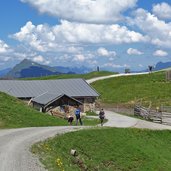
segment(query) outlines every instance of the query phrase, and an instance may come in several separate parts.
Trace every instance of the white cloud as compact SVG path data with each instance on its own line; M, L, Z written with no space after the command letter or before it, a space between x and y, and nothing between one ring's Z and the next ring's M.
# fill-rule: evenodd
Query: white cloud
M73 61L81 62L85 61L86 58L85 57L83 54L77 54L79 55L75 55L75 58L74 56Z
M131 67L129 65L125 64L123 65L110 63L106 63L102 66L104 67L108 67L117 68L126 68Z
M114 22L122 19L122 13L127 10L136 6L136 4L137 0L21 0L21 2L29 3L30 4L38 9L40 13L47 13L54 16L58 18L75 21L81 22L94 23L105 23Z
M110 61L114 61L116 59L114 57L110 57L109 60Z
M167 47L171 48L171 24L169 21L168 23L162 20L160 20L155 16L148 12L143 9L137 9L135 13L135 18L129 20L131 24L133 24L140 28L149 38L149 41L151 41L151 43L158 46Z
M165 51L161 50L157 50L153 53L153 57L154 56L164 57L168 55L169 54Z
M0 60L6 62L12 59L11 58L10 56L3 56L2 60L0 57Z
M48 51L49 48L56 48L56 47L53 43L53 42L55 39L55 37L47 25L38 25L36 28L35 24L34 26L30 20L29 22L27 22L25 26L21 28L20 32L19 32L12 36L14 38L21 42L25 42L25 43L30 45L33 48L39 51L46 52L44 51Z
M98 63L98 61L96 60L88 60L87 62L92 66L96 66Z
M71 56L67 54L63 54L62 56L54 58L56 59L54 60L59 60L64 62L68 62L71 61L72 56L71 58Z
M82 47L78 47L70 46L71 47L67 47L66 51L69 53L79 53L84 50Z
M94 54L89 52L90 51L82 51L82 53L77 53L79 54L75 53L76 54L72 53L70 55L70 53L68 54L66 53L60 56L61 57L56 57L55 60L59 60L66 63L70 63L71 65L71 62L74 62L78 64L83 63L83 65L87 65L85 64L90 63L93 65L94 62L95 64L95 59L94 61L95 56Z
M0 40L0 54L3 53L5 53L9 51L9 47L4 41Z
M92 43L96 44L101 43L106 43L117 44L126 43L141 42L146 41L146 37L145 37L141 34L140 33L128 30L128 28L124 26L120 26L117 24L108 25L98 24L85 24L73 22L65 21L67 20L62 20L60 25L56 25L52 27L50 27L47 25L40 25L36 26L31 23L30 21L26 23L26 25L21 28L20 32L17 33L12 36L14 38L29 45L38 51L44 52L51 51L60 51L62 48L65 52L67 50L64 47L68 46L68 44L79 44ZM71 51L74 49L70 49Z
M142 55L144 53L138 50L139 49L130 48L127 50L127 54L132 55Z
M163 3L153 5L153 9L152 10L155 15L159 18L164 19L171 19L171 7L168 3L162 2Z
M101 46L98 50L97 48L97 53L100 57L101 56L107 57L116 56L116 52L114 51L109 51L106 49L102 47Z
M41 63L45 61L44 57L40 55L39 56L35 56L33 59L34 62L39 62L37 63L41 62Z

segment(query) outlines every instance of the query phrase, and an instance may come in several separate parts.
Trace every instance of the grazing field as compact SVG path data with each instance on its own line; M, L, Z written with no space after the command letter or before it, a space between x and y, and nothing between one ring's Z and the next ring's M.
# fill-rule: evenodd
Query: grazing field
M127 129L109 128L107 129L96 129L84 130L76 132L69 133L62 135L56 137L33 145L32 150L34 154L38 155L41 161L46 167L48 170L71 171L87 170L94 171L145 171L149 170L160 171L167 171L171 170L171 148L170 144L171 140L171 131L156 131L133 129ZM77 156L70 155L70 150L74 148L77 152Z
M92 72L85 74L67 74L55 75L42 77L30 78L26 78L26 80L46 80L57 79L61 79L74 78L78 78L89 79L102 76L106 76L114 74L115 74L117 73L106 71L101 71L99 72Z
M20 100L19 100L4 93L0 93L0 102L1 100L0 107L0 128L9 128L26 127L45 126L51 126L62 125L66 125L66 121L65 121L62 119L58 119L54 117L39 112L30 107L26 106L28 105L26 104Z
M68 125L67 120L62 119L54 117L44 113L41 113L28 106L22 101L8 95L4 93L0 93L0 102L1 100L0 107L0 128L10 128L29 127L48 126L59 126ZM99 124L99 120L97 119L83 119L84 126L85 125L95 125ZM74 123L73 126L75 123L74 121Z
M170 96L171 88L171 82L167 82L165 79L165 72L158 72L150 74L133 76L126 76L102 80L92 83L92 85L101 95L101 102L113 105L131 106L135 104L136 102L141 101L143 105L147 106L151 103L153 108L154 107L159 106L163 104L164 105L170 105L171 107L171 94Z

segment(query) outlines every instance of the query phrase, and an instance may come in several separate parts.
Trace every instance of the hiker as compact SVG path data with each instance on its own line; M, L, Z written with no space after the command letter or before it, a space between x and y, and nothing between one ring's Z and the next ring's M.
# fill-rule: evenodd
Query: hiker
M153 66L149 65L148 67L149 69L149 73L152 73Z
M68 118L68 122L71 126L74 119L74 117L72 113L69 113L67 117Z
M80 112L81 112L79 107L78 105L75 111L76 121L76 125L78 125L78 119L80 123L81 126L82 124L82 120L81 119Z
M105 113L103 109L101 109L99 113L99 117L101 122L101 126L103 126L103 122L105 117Z

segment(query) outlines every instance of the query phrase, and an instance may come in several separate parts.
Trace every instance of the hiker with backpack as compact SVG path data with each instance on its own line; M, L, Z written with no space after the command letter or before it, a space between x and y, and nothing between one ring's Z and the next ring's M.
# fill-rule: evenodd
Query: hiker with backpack
M103 109L101 109L99 113L99 117L101 124L102 127L103 125L103 124L105 117L105 113Z
M81 111L79 107L78 105L75 111L76 121L76 125L78 125L78 119L80 123L81 126L83 124L81 118L81 114L80 116Z

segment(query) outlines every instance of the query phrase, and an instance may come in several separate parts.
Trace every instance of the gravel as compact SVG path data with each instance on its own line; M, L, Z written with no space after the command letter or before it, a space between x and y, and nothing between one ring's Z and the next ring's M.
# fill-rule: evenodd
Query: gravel
M29 150L31 145L37 142L48 138L49 137L55 136L56 134L60 134L65 133L71 131L72 131L77 127L40 127L36 128L25 128L17 129L1 130L0 133L0 171L45 171L45 169L41 164L39 161Z

